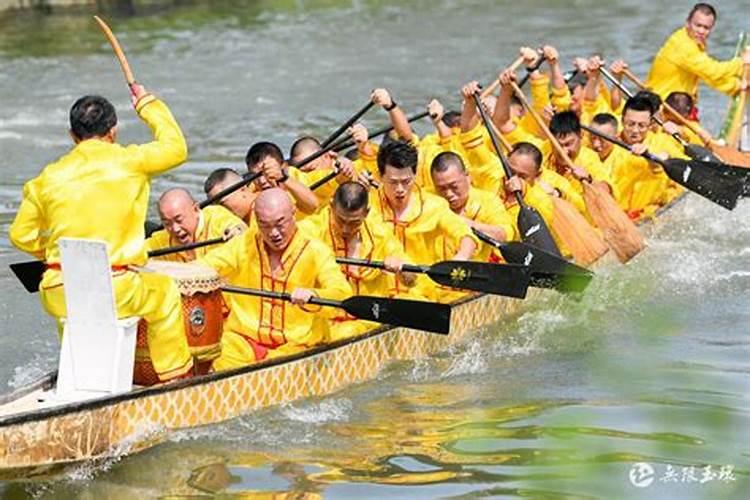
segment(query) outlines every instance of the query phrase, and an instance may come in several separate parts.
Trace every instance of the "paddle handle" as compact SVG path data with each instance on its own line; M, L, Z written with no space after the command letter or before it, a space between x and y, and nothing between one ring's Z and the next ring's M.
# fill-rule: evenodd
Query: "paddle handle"
M523 77L517 85L522 88L525 84L530 78L532 73L538 70L544 62L545 58L542 55L535 64L528 68L526 68L526 73Z
M106 22L101 19L100 17L95 15L94 18L104 33L118 60L127 83L130 88L135 83L135 79L129 64L123 51L117 39Z
M222 243L225 241L223 237L219 237L208 240L181 245L154 250L148 252L148 257L157 257L183 251L193 250L194 249L217 244Z
M220 290L230 293L233 293L287 301L291 301L291 295L286 292L275 292L259 289L240 287L229 285L223 285ZM309 304L334 307L343 308L343 302L330 299L327 299L313 296L308 302Z
M321 147L325 148L335 141L338 137L358 120L374 106L374 102L371 100L351 117L333 133L328 137L321 143Z
M335 149L337 142L333 142L333 143L325 145L326 146L321 145L321 149L297 162L293 162L289 161L287 163L291 166L299 168L317 159ZM347 134L345 140L347 140L351 137Z
M354 142L348 138L345 140L337 141L333 149L338 152L355 146ZM369 134L369 138L373 139L388 133L392 131L395 128L392 125L383 127ZM410 123L429 116L428 110L411 116L406 120Z
M352 265L372 268L381 269L385 269L385 263L381 261L374 261L363 259L344 257L337 257L336 260L339 264ZM430 266L424 266L409 264L402 264L402 272L424 273L428 272Z
M633 154L631 146L617 138L596 130L588 126L581 124L581 128L592 134L604 139L624 149ZM641 156L648 160L656 163L661 165L664 163L662 159L658 157L647 151Z
M491 125L491 122L484 109L479 94L475 93L473 96L474 101L483 123L489 134L494 148L497 155L500 160L506 179L510 179L513 175L507 159L503 153L494 129ZM520 191L515 191L514 194L519 205L520 208L525 206L522 195Z
M313 191L335 178L338 174L338 172L334 170L322 178L307 187Z
M481 98L483 99L493 93L497 89L500 84L499 78L495 78L481 93ZM523 63L524 59L522 56L519 56L507 69L514 71ZM540 60L544 60L541 57Z
M198 204L201 209L212 204L228 195L233 193L246 185L251 183L262 175L262 172L258 172L254 173L248 173L243 175L241 180L231 185L203 201Z

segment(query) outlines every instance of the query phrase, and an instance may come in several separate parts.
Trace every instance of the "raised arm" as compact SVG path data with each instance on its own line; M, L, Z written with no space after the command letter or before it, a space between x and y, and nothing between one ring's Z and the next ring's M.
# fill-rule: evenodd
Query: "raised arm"
M374 90L371 96L372 102L382 107L388 112L391 123L398 136L402 139L409 142L413 141L414 136L411 127L405 114L398 104L394 101L387 90L383 88L379 88Z

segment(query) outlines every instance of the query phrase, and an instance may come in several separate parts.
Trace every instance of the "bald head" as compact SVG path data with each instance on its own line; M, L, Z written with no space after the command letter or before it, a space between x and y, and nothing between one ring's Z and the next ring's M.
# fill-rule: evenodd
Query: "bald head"
M200 215L200 210L198 205L190 193L186 190L182 188L172 188L163 193L159 199L158 206L159 213L163 224L168 233L182 244L193 243L198 224Z
M242 186L242 187L218 200L217 202L243 220L249 223L249 217L252 207L254 196L247 185ZM235 171L228 168L222 168L216 170L209 175L204 184L204 190L209 198L213 198L225 189L240 182L243 178Z
M254 209L258 227L265 244L271 251L282 252L288 245L297 230L294 217L295 207L289 195L283 190L279 188L271 188L261 192L256 199Z

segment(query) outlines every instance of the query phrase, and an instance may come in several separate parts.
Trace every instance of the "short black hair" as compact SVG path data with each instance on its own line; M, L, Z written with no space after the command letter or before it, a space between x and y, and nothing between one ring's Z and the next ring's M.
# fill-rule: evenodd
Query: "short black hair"
M512 105L519 106L523 106L523 104L520 98L515 94L513 94L510 99L510 104Z
M661 97L657 94L648 90L642 90L637 92L634 97L641 97L646 99L650 101L652 106L653 112L655 115L661 107L662 103Z
M597 113L592 119L591 123L599 125L612 125L617 131L619 124L615 116L609 113Z
M414 146L407 142L401 140L397 141L393 141L381 146L378 152L377 159L378 170L381 176L384 174L386 165L397 169L403 169L410 168L414 174L416 174L418 161L418 154L417 150Z
M204 191L207 196L213 188L217 185L225 181L228 175L233 174L240 176L238 172L231 168L225 168L220 168L215 170L209 174L204 183Z
M359 159L359 152L357 148L352 148L348 150L344 153L345 157L353 162Z
M623 117L628 110L639 111L648 111L651 116L653 116L655 112L653 102L649 99L643 96L635 95L627 100L623 109L622 113Z
M312 136L306 135L300 137L294 141L290 148L290 158L295 158L299 154L301 149L305 146L311 145L315 148L320 149L321 144L319 140Z
M581 131L580 120L577 114L572 111L565 111L554 114L550 122L549 128L552 134L556 137L562 137L571 134L575 134L580 135Z
M369 198L367 189L360 183L351 181L347 181L340 185L336 190L333 197L333 203L338 207L348 212L354 212L369 206Z
M693 99L691 95L684 92L676 91L670 93L664 101L677 111L682 117L688 117L691 113L693 109Z
M266 158L270 157L276 160L280 163L284 163L284 158L281 149L274 143L264 141L262 142L257 142L250 147L246 155L245 160L247 166L249 170Z
M516 155L515 154L531 156L533 159L538 171L541 167L543 159L542 152L536 146L531 143L527 142L519 142L514 144L508 156Z
M466 168L461 157L453 151L444 151L437 155L433 160L430 169L432 174L448 171L449 168L456 166L461 172L466 172Z
M73 105L69 114L70 128L72 132L78 139L83 140L95 137L100 137L106 135L117 123L117 115L114 107L106 98L95 95L87 95L78 99Z
M454 128L460 126L461 112L453 110L444 113L442 120L447 127Z
M688 15L687 19L691 20L693 16L696 12L700 12L705 15L709 15L717 19L717 14L716 9L711 5L707 3L696 3L692 8Z

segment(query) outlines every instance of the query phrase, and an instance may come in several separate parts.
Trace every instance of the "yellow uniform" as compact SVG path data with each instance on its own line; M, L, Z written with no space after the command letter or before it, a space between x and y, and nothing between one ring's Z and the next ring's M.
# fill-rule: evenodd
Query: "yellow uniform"
M586 214L586 207L582 196L578 189L573 187L568 178L559 174L557 171L544 167L537 182L542 182L557 190L562 198L569 202L582 214Z
M628 204L622 191L623 185L622 176L626 176L627 172L620 165L628 161L633 155L624 149L616 146L610 152L608 156L601 162L605 170L612 179L616 186L615 193L615 199L620 207L624 210L628 212Z
M181 315L180 296L175 284L166 276L144 275L124 270L129 265L143 265L147 259L144 241L144 223L147 211L151 176L164 172L184 162L187 156L187 148L182 132L166 105L148 94L137 103L136 111L152 130L155 140L149 144L124 146L95 139L84 140L59 160L47 166L40 175L25 185L22 203L10 230L10 240L18 248L46 261L50 267L44 274L40 287L40 298L46 310L58 319L66 315L62 278L59 268L60 256L57 241L64 237L96 239L107 242L110 261L113 267L113 284L118 317L141 316L149 323L148 344L156 372L163 381L187 373L192 365Z
M597 153L584 145L581 145L580 149L576 157L571 159L575 165L584 169L589 173L594 181L603 182L609 186L613 193L613 197L617 198L617 187L612 177L602 163ZM543 149L545 159L543 163L543 170L547 169L555 171L559 174L563 170L562 176L565 177L576 192L581 196L583 195L583 185L564 165L560 165L553 151L551 143L548 142ZM575 203L573 204L580 210L579 206Z
M226 231L238 226L248 229L245 223L224 207L216 205L211 205L201 209L193 242L201 242L216 238L223 237ZM146 241L147 252L180 245L181 243L173 238L166 230L162 229L153 233ZM205 246L189 251L184 251L165 255L155 258L162 260L181 262L190 262L204 255L215 248L213 246Z
M740 88L740 79L743 67L742 59L738 57L725 61L718 61L707 54L705 46L692 39L689 35L686 28L682 27L673 33L667 40L655 57L645 85L664 99L672 92L678 91L688 93L696 103L698 99L698 85L701 80L718 91L731 95L736 94Z
M334 230L331 209L329 205L325 210L304 220L299 226L300 230L311 237L323 242L334 252L335 257L350 257L373 261L382 261L388 256L399 257L403 262L407 259L402 247L396 238L375 218L369 218L364 221L360 230L360 243L355 255L346 243ZM348 281L355 295L365 295L387 297L415 298L405 286L393 274L377 269L359 266L340 265L341 269ZM343 311L338 311L332 321L330 335L332 341L352 336L378 326L377 323L357 319Z
M463 151L462 155L467 170L470 176L472 186L490 192L496 192L501 188L504 177L503 167L492 145L488 147L486 139L489 135L484 125L480 123L472 129L461 134L460 139Z
M207 265L233 285L273 291L290 293L296 288L312 289L319 297L340 300L351 295L351 289L339 268L331 251L322 242L312 239L298 230L281 256L281 268L276 275L272 274L269 257L260 234L247 231L197 261L201 264ZM230 310L222 339L222 355L214 361L215 370L223 370L243 366L270 357L292 354L324 342L328 339L327 318L339 312L334 308L307 305L300 307L281 300L226 293L226 297Z

